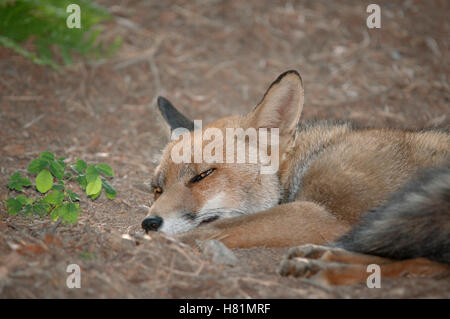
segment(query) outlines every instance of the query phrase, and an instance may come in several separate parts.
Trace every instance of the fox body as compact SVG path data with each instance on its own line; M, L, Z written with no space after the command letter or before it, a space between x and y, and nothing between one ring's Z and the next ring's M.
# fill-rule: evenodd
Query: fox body
M323 121L314 123L300 121L304 98L302 79L296 71L288 71L279 76L266 92L262 100L248 115L223 118L202 128L203 133L209 128L216 128L224 132L226 128L267 128L270 135L276 127L279 131L279 169L271 174L261 174L260 163L212 163L208 162L174 163L171 154L183 135L166 146L152 179L155 200L141 226L147 231L160 231L170 234L176 234L185 240L217 238L230 247L275 246L294 246L304 244L332 244L336 247L392 258L400 259L425 257L450 263L450 136L447 132L431 131L413 132L385 129L353 129L349 123L335 123ZM165 98L158 98L158 108L171 129L184 127L192 146L199 137L192 122L180 113ZM422 249L406 249L410 243ZM417 239L408 242L408 235ZM226 152L217 148L216 152ZM438 239L431 242L434 235Z

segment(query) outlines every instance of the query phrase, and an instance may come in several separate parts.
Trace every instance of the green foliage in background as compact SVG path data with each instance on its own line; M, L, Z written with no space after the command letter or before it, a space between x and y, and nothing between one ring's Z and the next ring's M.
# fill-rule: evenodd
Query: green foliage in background
M60 61L66 65L72 63L74 53L86 58L97 58L113 54L121 44L121 40L118 36L113 43L106 45L97 39L103 30L98 24L113 17L103 8L87 0L0 0L0 45L10 48L41 65L47 65L57 69L61 65ZM79 4L81 11L81 28L68 28L66 21L70 14L66 10L70 4ZM27 50L22 44L29 38L35 49Z
M113 170L109 165L102 163L94 165L88 165L85 161L78 159L72 165L66 165L65 158L60 157L57 160L52 152L42 152L39 157L30 162L27 170L30 175L36 175L34 185L38 192L36 197L27 197L23 194L13 197L8 198L6 201L7 210L9 214L15 215L19 213L26 215L31 214L36 214L42 217L49 215L52 220L56 221L60 219L69 224L77 221L80 210L79 203L80 197L77 193L66 188L66 184L72 181L76 181L89 197L94 200L100 196L103 189L105 194L109 199L113 199L117 196L117 192L108 181L107 179L115 176ZM32 180L22 176L20 172L16 172L11 176L7 187L12 191L21 192L26 188L33 186Z

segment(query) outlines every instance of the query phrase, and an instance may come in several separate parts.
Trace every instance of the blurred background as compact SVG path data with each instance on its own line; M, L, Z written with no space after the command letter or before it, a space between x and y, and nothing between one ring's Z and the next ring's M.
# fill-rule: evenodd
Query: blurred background
M114 249L123 257L124 251L103 244L97 234L114 231L128 233L138 231L143 215L136 207L151 204L153 199L143 185L150 177L161 150L167 140L154 112L157 95L163 95L189 117L209 122L226 115L245 114L257 104L270 83L283 71L294 68L301 73L305 88L305 104L302 120L328 119L353 121L359 126L417 129L426 128L449 128L449 95L450 3L446 0L376 1L381 9L381 29L369 29L366 24L368 1L334 1L204 0L152 1L148 0L42 1L0 1L0 185L6 185L8 176L44 150L73 159L81 157L87 160L109 162L116 172L114 185L120 196L111 202L103 198L82 204L85 214L77 225L69 229L62 227L58 233L70 243L59 251L32 257L22 262L39 260L40 266L25 279L11 279L14 283L3 290L6 296L36 295L50 284L45 281L36 286L27 286L26 281L38 282L47 276L56 282L63 282L65 273L53 270L56 263L78 255L80 249L104 258L78 262L91 265L90 277L95 278ZM171 283L142 270L143 260L136 258L132 266L111 268L106 276L125 276L121 283L106 285L100 275L91 291L98 296L183 296L195 292L174 289ZM309 296L307 291L281 289L286 284L273 273L281 253L275 252L266 257L275 260L256 271L250 263L243 268L280 285L280 290L270 286L266 292L247 290L238 285L235 290L220 290L231 283L221 283L228 275L219 275L212 285L224 296L251 296L282 297ZM4 226L3 236L13 242L28 236L36 243L43 240L48 221L27 218L11 220L2 205L0 215L4 223L15 223L16 229ZM65 24L67 3L80 3L82 29L69 29ZM46 296L90 296L85 292L62 292L57 289L46 292ZM139 287L156 278L162 281L152 290L141 291ZM198 296L209 297L206 287L211 282L205 281L205 288L197 287ZM136 284L125 294L121 287L130 281ZM70 242L86 239L81 248L71 247ZM3 187L0 192L3 201L7 196ZM411 290L402 290L403 295L415 293ZM361 293L348 290L349 297ZM3 258L11 251L6 245ZM162 266L170 260L154 262Z

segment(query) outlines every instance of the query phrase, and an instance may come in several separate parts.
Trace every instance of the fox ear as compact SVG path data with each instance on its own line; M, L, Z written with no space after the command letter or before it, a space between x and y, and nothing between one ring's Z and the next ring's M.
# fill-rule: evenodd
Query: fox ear
M162 116L166 122L169 126L171 131L177 128L185 128L190 131L194 130L194 122L190 120L181 113L174 107L170 101L163 97L159 96L157 100L158 108Z
M304 94L302 80L300 75L296 70L291 70L281 74L271 85L264 95L263 99L247 117L249 127L260 128L279 128L279 132L280 136L289 137L294 137L303 107L304 99Z

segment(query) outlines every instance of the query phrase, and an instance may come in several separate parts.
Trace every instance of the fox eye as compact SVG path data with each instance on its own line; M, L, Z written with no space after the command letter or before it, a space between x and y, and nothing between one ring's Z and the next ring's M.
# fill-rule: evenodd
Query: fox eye
M160 194L162 193L162 191L161 187L155 187L154 190L155 193Z
M198 175L197 175L190 180L190 183L196 183L203 179L204 178L210 175L217 169L213 168L212 168L205 171Z
M163 191L161 187L157 186L159 187L154 187L153 191L154 190L155 199L156 199L161 195Z

